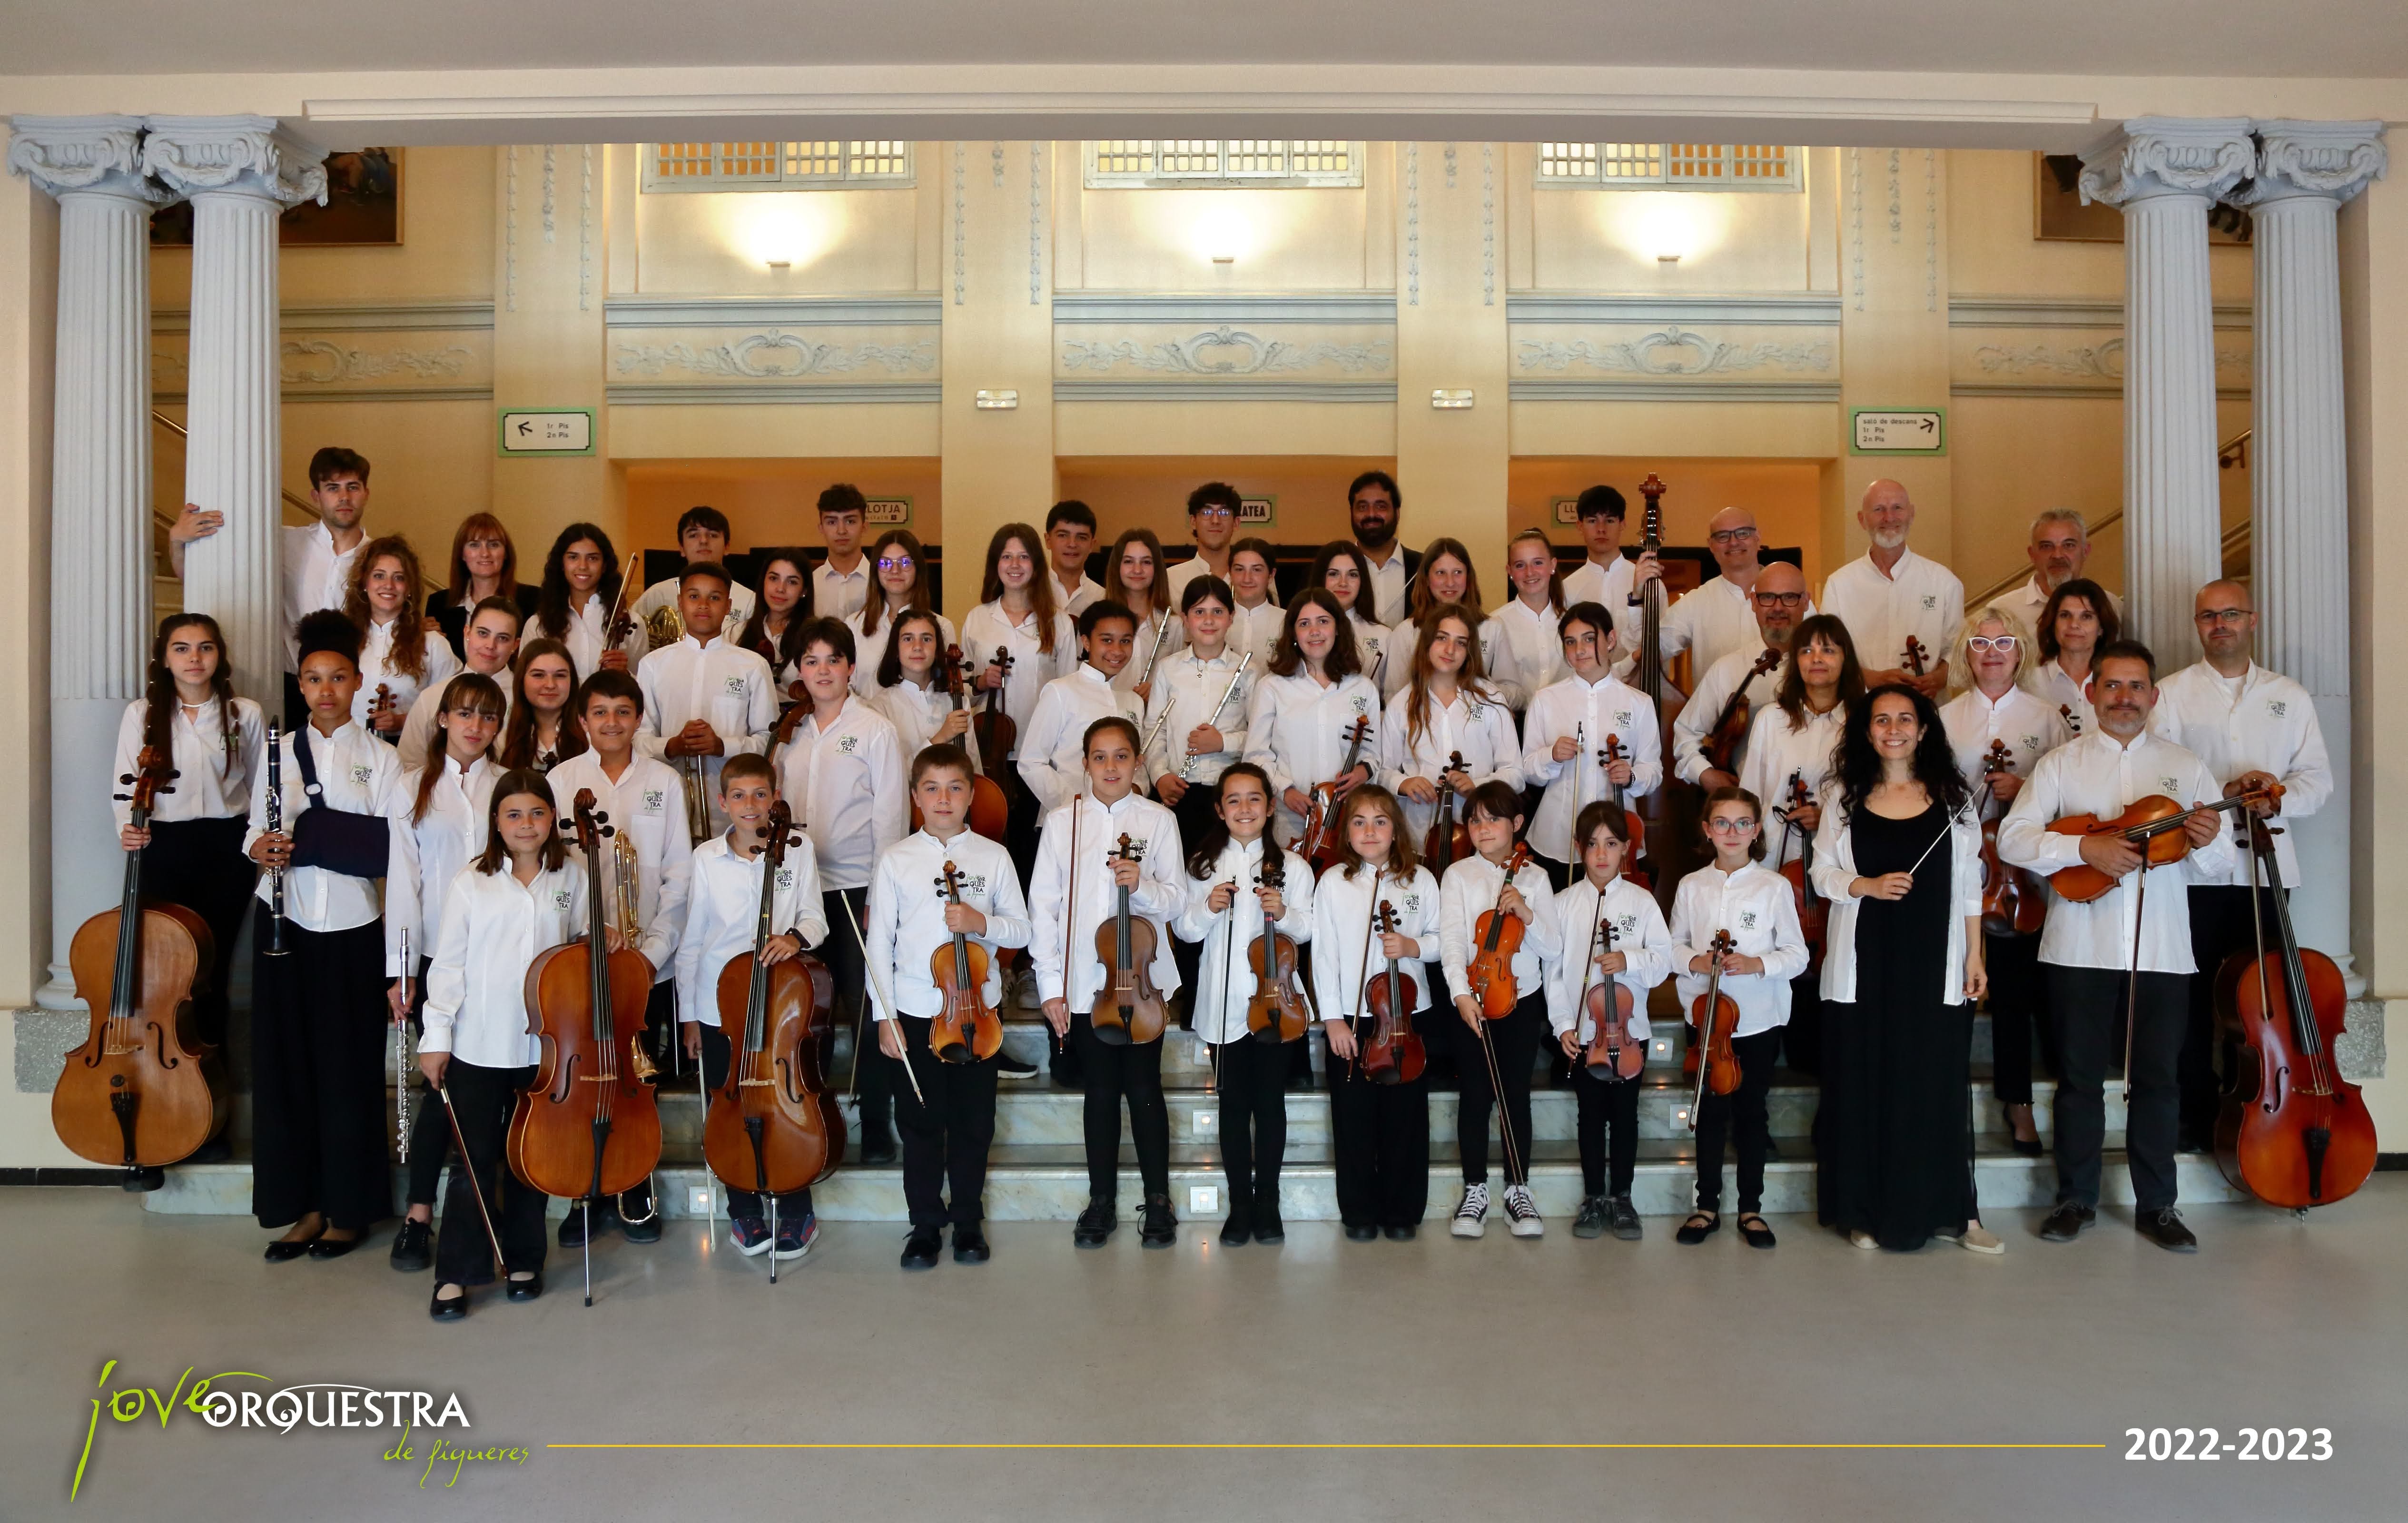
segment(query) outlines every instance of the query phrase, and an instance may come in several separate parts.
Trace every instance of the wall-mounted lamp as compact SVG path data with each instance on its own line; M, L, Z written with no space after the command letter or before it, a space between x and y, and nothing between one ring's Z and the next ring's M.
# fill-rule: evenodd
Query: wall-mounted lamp
M1000 410L1016 409L1020 403L1017 389L977 390L974 399L974 409L983 410Z
M1430 404L1434 409L1469 409L1474 406L1475 393L1471 388L1459 389L1433 389Z
M769 269L783 270L791 268L791 261L783 259L772 259L765 262Z
M1678 252L1660 252L1656 256L1659 265L1677 266L1683 256Z

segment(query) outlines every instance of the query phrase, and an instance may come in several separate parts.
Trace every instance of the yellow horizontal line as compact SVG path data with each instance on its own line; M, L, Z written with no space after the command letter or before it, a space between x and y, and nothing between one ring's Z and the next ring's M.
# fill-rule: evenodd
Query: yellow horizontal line
M1642 1443L1442 1442L1423 1443L1284 1442L1182 1443L1179 1442L964 1442L672 1443L564 1443L544 1444L550 1450L865 1450L933 1451L958 1450L1142 1450L1151 1451L1311 1450L2104 1450L2105 1443L1759 1443L1739 1442Z

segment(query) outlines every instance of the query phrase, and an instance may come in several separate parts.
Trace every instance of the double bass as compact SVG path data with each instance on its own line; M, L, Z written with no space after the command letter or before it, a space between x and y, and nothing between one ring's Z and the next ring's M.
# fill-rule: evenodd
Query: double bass
M787 849L802 842L784 801L774 803L766 827L761 896L752 947L725 963L716 982L717 1009L731 1047L725 1080L711 1095L704 1125L704 1157L713 1174L731 1188L768 1197L771 1234L777 1233L777 1197L810 1187L829 1176L843 1159L846 1135L842 1114L824 1077L833 1043L834 982L824 962L806 952L770 965L761 955L774 934L774 905ZM774 1251L769 1272L773 1285L777 1275Z
M1824 954L1829 910L1828 902L1813 890L1811 876L1813 862L1813 834L1795 824L1795 813L1813 801L1800 773L1793 770L1787 788L1783 855L1787 857L1787 844L1794 835L1799 838L1799 856L1784 861L1779 870L1790 884L1803 938L1810 954L1809 970L1819 969Z
M1442 877L1448 867L1470 852L1468 827L1463 816L1460 795L1447 782L1446 773L1464 771L1464 760L1459 751L1454 751L1437 782L1440 797L1423 844L1422 860L1435 877Z
M1672 755L1672 726L1685 702L1685 694L1669 679L1660 631L1668 596L1660 577L1640 583L1629 596L1629 602L1639 608L1641 630L1631 683L1649 697L1658 729L1658 755ZM1639 812L1658 832L1652 844L1644 834L1633 835L1634 856L1646 856L1667 884L1678 880L1684 859L1680 853L1690 845L1685 837L1696 811L1688 786L1666 784L1645 796ZM1653 471L1637 487L1645 501L1640 555L1660 554L1663 539L1662 498L1669 487Z
M943 1007L931 1022L930 1043L933 1056L940 1061L958 1064L992 1058L1001 1048L1003 1033L999 1018L982 996L990 967L987 949L971 941L965 932L954 931L930 954L930 977L942 998ZM953 906L961 905L961 872L954 863L947 859L936 885Z
M2360 1188L2377 1162L2377 1136L2358 1086L2342 1076L2333 1050L2344 1026L2346 992L2341 971L2328 955L2299 944L2284 893L2265 885L2280 883L2268 823L2250 817L2253 916L2258 951L2229 956L2215 976L2215 1007L2222 1034L2235 1052L2214 1134L2217 1163L2227 1180L2262 1201L2300 1212L2344 1199Z
M217 1048L197 1039L192 1004L213 963L213 938L206 922L189 907L141 898L142 851L128 852L120 905L89 917L72 938L69 958L77 993L93 1014L87 1041L70 1053L53 1088L51 1114L60 1142L83 1159L126 1169L122 1186L135 1191L160 1187L155 1170L186 1159L223 1128L230 1107ZM176 774L165 748L148 745L138 754L136 772L121 776L135 828L146 827L157 795L171 790Z
M1275 1045L1301 1039L1309 1028L1310 1012L1297 983L1299 949L1294 939L1279 931L1272 917L1265 913L1260 935L1249 945L1248 959L1256 983L1247 1007L1247 1027L1259 1042ZM1262 889L1282 892L1284 879L1283 854L1266 837L1264 861L1256 883Z
M1335 778L1312 786L1306 826L1299 841L1299 852L1318 873L1326 870L1335 862L1342 828L1334 819L1340 796L1347 785L1345 781L1358 764L1371 724L1367 715L1358 715L1344 733L1350 743Z
M1383 1085L1410 1084L1420 1078L1426 1069L1426 1051L1421 1038L1412 1028L1412 1012L1421 999L1418 981L1393 957L1386 957L1383 970L1370 974L1362 984L1362 1009L1371 1015L1371 1033L1362 1040L1358 1056L1366 1079ZM1390 902L1382 898L1374 910L1365 946L1366 962L1373 941L1395 930L1398 916Z
M530 1034L540 1039L537 1077L516 1097L505 1143L508 1165L518 1178L543 1194L582 1200L589 1214L596 1200L633 1188L657 1168L663 1137L652 1085L654 1067L642 1046L654 967L631 946L607 950L611 898L604 890L601 870L605 837L616 832L590 788L578 790L567 824L583 855L587 892L586 938L544 951L529 965L523 987ZM592 1305L590 1246L587 1255L585 1304Z
M1609 1082L1635 1080L1644 1068L1647 1044L1629 1033L1628 1026L1636 1008L1632 990L1599 966L1603 957L1615 952L1615 932L1612 922L1602 915L1602 891L1598 896L1590 944L1592 955L1584 975L1584 986L1580 1005L1594 1027L1592 1038L1584 1054L1584 1064L1593 1076ZM1598 982L1586 983L1593 972Z
M2005 812L2003 806L1995 813L1985 808L1981 826L1982 927L1985 934L2001 937L2036 935L2043 927L2047 903L2037 880L2024 869L2005 867L1998 855L1998 832ZM1994 738L1983 761L1984 793L1988 797L1987 780L2012 769L2012 754L2002 740Z
M1689 1114L1690 1130L1697 1131L1702 1100L1709 1088L1716 1095L1727 1095L1737 1089L1742 1078L1731 1040L1741 1015L1735 1000L1720 991L1724 958L1737 948L1727 928L1716 930L1706 950L1711 966L1706 988L1691 1005L1687 1017L1694 1035L1684 1061L1687 1070L1698 1076Z
M1167 1007L1164 998L1152 983L1151 969L1158 949L1154 925L1132 911L1132 889L1116 884L1116 910L1096 929L1093 945L1106 973L1105 986L1098 994L1090 1018L1096 1040L1108 1045L1143 1044L1160 1039L1167 1026ZM1136 861L1142 857L1129 835L1122 834L1111 859Z

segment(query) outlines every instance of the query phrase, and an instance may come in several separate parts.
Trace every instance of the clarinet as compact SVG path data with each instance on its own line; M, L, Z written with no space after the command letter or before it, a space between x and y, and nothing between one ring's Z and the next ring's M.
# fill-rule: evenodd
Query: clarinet
M283 826L280 785L282 743L279 725L271 719L266 731L266 788L265 828L271 834L282 834ZM285 871L280 868L270 868L270 922L265 955L286 956Z

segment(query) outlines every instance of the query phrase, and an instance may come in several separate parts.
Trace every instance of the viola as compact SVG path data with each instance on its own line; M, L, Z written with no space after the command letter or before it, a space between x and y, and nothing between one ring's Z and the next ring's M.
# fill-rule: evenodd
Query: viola
M1689 1117L1692 1131L1696 1130L1702 1099L1709 1087L1716 1095L1728 1095L1739 1086L1742 1075L1731 1042L1741 1013L1734 999L1720 991L1724 958L1737 948L1727 928L1717 930L1706 949L1710 966L1706 989L1691 1004L1687 1020L1694 1033L1684 1065L1698 1077Z
M1419 982L1393 957L1387 957L1383 970L1371 975L1363 987L1363 1007L1372 1017L1371 1034L1362 1042L1359 1057L1366 1079L1380 1085L1411 1084L1421 1077L1426 1068L1426 1051L1421 1038L1412 1028L1412 1012L1420 1001ZM1395 931L1398 917L1391 903L1383 898L1376 905L1365 951L1367 960L1371 941Z
M1800 772L1793 772L1788 784L1787 809L1784 812L1784 826L1783 856L1787 857L1787 844L1793 837L1799 841L1799 856L1784 862L1779 871L1790 884L1804 941L1810 952L1809 970L1819 968L1824 953L1829 911L1828 903L1812 887L1813 833L1794 824L1796 812L1813 802Z
M1107 972L1106 988L1097 997L1090 1020L1096 1040L1109 1045L1142 1044L1161 1038L1167 1024L1166 1000L1151 981L1151 970L1158 946L1154 924L1132 912L1132 890L1116 884L1116 909L1095 934L1096 955ZM1110 859L1138 861L1143 855L1124 833Z
M1581 1003L1594 1032L1583 1057L1593 1076L1612 1083L1637 1078L1645 1065L1645 1044L1628 1032L1636 1006L1632 990L1598 965L1616 949L1613 924L1602 915L1603 892L1598 893L1590 941L1594 955L1588 971L1596 974L1598 981L1585 986Z
M981 774L972 777L972 797L968 820L971 831L998 844L1004 841L1010 812L1009 800L1000 784L991 776ZM954 712L966 711L966 683L961 670L965 659L959 645L948 646L941 659L943 678ZM917 804L911 807L911 827L916 831L923 824Z
M1449 784L1446 774L1464 771L1464 760L1459 751L1454 751L1437 781L1440 795L1431 825L1426 835L1422 857L1435 877L1442 877L1447 868L1471 851L1467 827L1460 806L1461 796Z
M2047 903L2037 880L2024 869L2005 867L1998 854L1997 837L2005 810L2001 807L1995 814L1985 808L1981 827L1982 918L1984 933L2000 937L2035 935L2042 928ZM2012 754L2002 740L1994 738L1983 762L1984 780L2012 769Z
M810 1187L829 1176L842 1161L846 1137L841 1112L824 1077L833 1044L834 982L824 962L807 953L769 965L760 955L773 937L774 897L788 848L802 844L785 802L774 804L766 828L761 896L752 947L727 961L717 978L716 998L721 1025L732 1046L724 1085L712 1091L704 1125L704 1157L714 1175L731 1187L768 1196L774 1233L776 1197Z
M2299 944L2284 894L2260 885L2279 883L2269 825L2255 817L2247 821L2254 864L2252 889L2259 951L2230 955L2215 977L2215 1006L2223 1034L2236 1045L2214 1137L2219 1168L2229 1182L2267 1203L2302 1212L2349 1197L2362 1185L2378 1158L2375 1130L2359 1088L2342 1076L2333 1052L2345 1020L2346 991L2341 972L2328 955ZM2269 946L2265 928L2270 918L2274 931Z
M654 969L634 947L607 950L610 896L605 893L601 869L605 837L616 833L590 788L577 791L567 824L582 852L587 891L585 939L548 949L531 962L523 984L530 1034L540 1039L537 1076L515 1099L505 1151L511 1172L537 1191L588 1202L632 1188L658 1167L663 1136L652 1086L653 1065L642 1046Z
M1746 691L1756 679L1777 668L1784 657L1784 652L1769 647L1757 655L1704 738L1701 749L1710 769L1737 775L1739 748L1743 744L1752 720L1752 706Z
M990 967L987 949L970 941L965 932L955 931L930 954L930 976L944 999L942 1010L932 1021L930 1042L932 1053L940 1062L958 1063L987 1060L1000 1050L1003 1034L998 1015L982 999ZM936 884L952 905L961 905L961 874L955 864L948 859Z
M1643 823L1639 813L1627 807L1623 785L1611 783L1611 768L1614 763L1627 761L1628 748L1621 743L1616 735L1610 733L1596 754L1600 772L1608 778L1611 801L1623 814L1626 840L1631 845L1631 862L1624 868L1623 875L1639 887L1649 888L1652 884L1654 861L1648 851Z
M64 1146L93 1163L123 1166L128 1188L149 1188L139 1171L183 1161L221 1130L230 1114L227 1088L216 1047L197 1040L192 1003L213 962L213 939L206 921L188 907L141 898L142 850L128 854L120 905L89 917L71 939L70 958L76 991L93 1015L86 1042L68 1055L52 1091L53 1128ZM165 748L147 745L138 754L136 772L122 776L135 827L146 827L157 795L171 790L176 774Z
M982 710L971 722L984 775L1004 790L1008 800L1019 782L1011 773L1009 758L1016 744L1016 726L1005 703L1006 686L1014 660L1010 652L998 646L989 663L998 681L984 692Z
M1299 1040L1307 1030L1311 1013L1297 981L1300 953L1294 939L1279 931L1272 917L1265 912L1261 932L1249 946L1248 960L1254 978L1254 991L1247 1005L1248 1031L1267 1045ZM1266 837L1263 868L1255 882L1264 890L1278 892L1283 888L1284 869L1283 853Z
M1317 873L1326 869L1336 861L1340 833L1333 817L1340 798L1351 785L1347 781L1358 763L1369 728L1369 715L1358 715L1344 734L1350 744L1335 779L1312 786L1305 829L1299 850Z
M2192 809L2162 795L2147 795L2134 801L2116 816L2103 820L2090 813L2072 814L2052 822L2046 828L2052 833L2073 836L2114 835L2140 848L2143 854L2143 871L2182 861L2191 849L2183 825ZM2084 861L2052 872L2049 884L2060 897L2074 902L2093 902L2117 887L2119 881ZM2221 812L2238 811L2257 802L2278 802L2284 791L2279 783L2264 789L2245 791L2199 807Z
M1519 999L1512 963L1526 936L1525 921L1499 906L1480 914L1473 929L1477 944L1467 969L1468 980L1484 1020L1498 1020L1512 1014ZM1503 868L1507 887L1530 859L1526 843L1517 844Z

